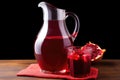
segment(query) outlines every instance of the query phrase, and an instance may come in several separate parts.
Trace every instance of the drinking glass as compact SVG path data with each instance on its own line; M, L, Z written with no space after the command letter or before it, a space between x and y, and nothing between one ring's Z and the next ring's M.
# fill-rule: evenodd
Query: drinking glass
M91 54L88 53L84 54L81 52L80 47L81 46L71 46L67 48L68 60L68 64L70 75L76 77L83 77L87 76L90 72L91 62Z

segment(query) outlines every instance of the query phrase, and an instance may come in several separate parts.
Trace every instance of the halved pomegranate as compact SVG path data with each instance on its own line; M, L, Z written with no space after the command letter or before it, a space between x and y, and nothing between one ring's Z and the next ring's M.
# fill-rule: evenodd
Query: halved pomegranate
M102 59L103 55L106 50L107 49L101 49L100 46L99 46L96 44L90 42L88 43L87 43L83 46L81 48L81 52L85 54L86 53L90 53L91 55L91 61L100 61Z

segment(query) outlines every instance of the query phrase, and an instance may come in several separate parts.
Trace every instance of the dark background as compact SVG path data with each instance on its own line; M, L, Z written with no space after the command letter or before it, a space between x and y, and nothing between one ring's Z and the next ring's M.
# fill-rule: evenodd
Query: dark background
M79 18L81 23L80 26L80 31L74 43L75 45L79 45L81 46L90 41L97 44L102 48L106 49L106 51L103 58L108 59L120 59L120 51L119 47L120 43L119 34L120 33L119 29L120 25L119 24L120 22L118 2L108 1L95 1L97 2L87 1L83 2L78 0L79 1L67 0L44 0L45 1L46 1L59 8L65 9L68 12L73 12L77 14ZM29 59L34 58L34 51L33 47L36 36L41 27L43 17L41 8L38 8L38 3L42 1L44 1L42 0L26 0L28 1L22 0L14 0L10 1L1 1L0 3L1 5L0 10L0 59ZM67 22L68 29L71 30L74 25L74 23L72 23L72 19Z

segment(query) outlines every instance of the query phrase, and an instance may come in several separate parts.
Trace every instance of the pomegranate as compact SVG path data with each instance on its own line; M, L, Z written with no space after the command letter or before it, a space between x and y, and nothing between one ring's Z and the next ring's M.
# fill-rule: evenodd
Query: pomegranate
M101 49L100 46L97 45L97 44L89 42L90 43L87 43L83 46L81 47L81 51L83 54L88 53L92 54L91 55L91 61L95 61L93 62L97 61L100 61L102 59L103 55L106 50L107 49Z

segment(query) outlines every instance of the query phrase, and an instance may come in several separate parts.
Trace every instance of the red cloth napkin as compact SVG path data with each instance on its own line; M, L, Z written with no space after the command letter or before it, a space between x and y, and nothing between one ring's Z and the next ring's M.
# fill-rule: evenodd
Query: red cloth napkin
M91 67L91 70L89 75L85 77L80 78L76 78L71 76L68 74L48 74L41 72L40 73L40 68L38 64L30 64L28 67L22 70L17 73L17 76L28 76L35 77L48 78L57 78L61 79L61 78L65 79L74 80L89 80L87 79L91 80L95 80L97 78L98 74L98 69L93 67Z

